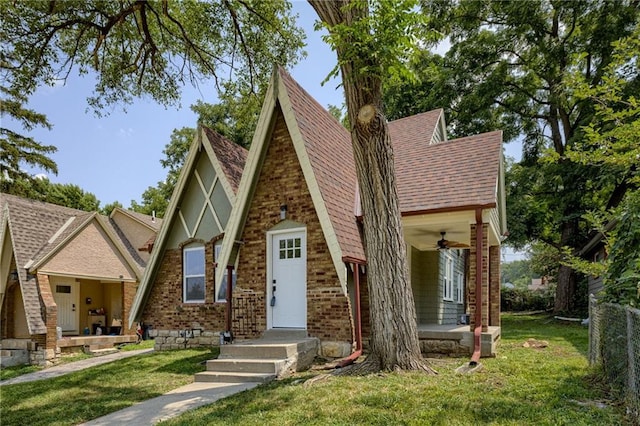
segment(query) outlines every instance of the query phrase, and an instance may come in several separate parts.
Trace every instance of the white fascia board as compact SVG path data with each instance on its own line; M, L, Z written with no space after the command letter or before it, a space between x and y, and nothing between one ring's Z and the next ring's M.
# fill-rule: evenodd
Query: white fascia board
M261 166L266 145L266 139L270 134L277 99L276 88L278 84L278 74L276 69L272 76L271 81L264 100L260 115L248 154L238 189L238 194L235 198L225 232L218 261L219 265L224 266L216 268L216 274L214 283L215 289L222 281L236 240L243 227L254 190L257 179L256 173Z
M296 153L321 225L325 239L344 293L347 294L347 286L346 273L344 272L345 266L342 260L342 251L317 181L306 149L304 141L297 122L289 96L284 85L279 85L278 95L289 133L291 136Z
M127 325L131 328L139 315L146 296L147 289L156 274L156 268L163 257L164 246L180 200L190 173L194 166L196 158L202 144L200 127L199 125L174 190L169 202L163 222L157 235L151 255L140 281L140 285L133 300Z

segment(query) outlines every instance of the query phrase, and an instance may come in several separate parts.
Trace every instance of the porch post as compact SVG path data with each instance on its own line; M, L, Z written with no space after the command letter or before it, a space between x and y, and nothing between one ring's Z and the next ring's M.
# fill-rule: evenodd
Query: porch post
M490 304L489 323L490 326L501 326L500 315L500 246L491 246L489 249L489 300Z
M471 225L470 257L469 298L468 302L470 317L470 331L474 331L478 321L482 327L483 332L488 330L489 318L489 297L488 256L489 252L488 245L488 224L479 222Z

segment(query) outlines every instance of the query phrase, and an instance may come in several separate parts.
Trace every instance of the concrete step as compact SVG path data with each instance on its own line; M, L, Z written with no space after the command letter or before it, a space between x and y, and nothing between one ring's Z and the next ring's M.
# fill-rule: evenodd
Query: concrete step
M262 339L271 340L288 340L293 341L306 339L308 336L306 329L280 328L271 328L273 329L266 330L263 334Z
M283 359L276 360L260 359L216 359L207 361L207 371L218 372L235 372L248 373L271 374L277 375L285 366L285 360Z
M231 345L221 345L220 350L219 359L235 358L252 359L283 359L288 358L317 347L317 339L311 338L288 340L273 340L264 337L260 339L235 343Z
M278 344L238 343L240 344L222 345L220 349L219 359L235 358L246 359L283 359L295 355L298 346L294 343L284 344Z
M206 371L195 374L195 382L207 382L230 383L266 383L276 378L275 374L244 373L240 372L218 372Z

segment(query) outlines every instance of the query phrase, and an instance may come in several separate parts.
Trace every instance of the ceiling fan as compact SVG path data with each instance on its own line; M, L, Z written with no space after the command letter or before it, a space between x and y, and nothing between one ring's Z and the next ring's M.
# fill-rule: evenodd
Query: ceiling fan
M441 231L440 233L442 237L441 239L437 241L437 249L442 250L444 250L452 248L465 248L470 247L466 244L455 241L450 241L445 239L445 235L446 233L445 231Z

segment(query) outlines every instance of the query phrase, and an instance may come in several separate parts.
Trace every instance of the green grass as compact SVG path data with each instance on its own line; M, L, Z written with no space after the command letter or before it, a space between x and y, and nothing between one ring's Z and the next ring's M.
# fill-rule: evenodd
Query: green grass
M587 331L583 326L558 324L548 317L504 315L502 337L497 358L481 360L484 368L476 374L460 375L453 371L469 359L439 359L431 361L440 374L431 377L420 373L389 373L360 377L332 377L309 386L303 383L316 373L303 373L292 378L271 383L222 400L169 421L168 425L241 425L250 424L283 425L293 424L330 425L374 424L437 425L618 425L626 423L622 409L608 400L607 390L586 363ZM203 361L217 356L217 352L202 350L176 350L137 356L54 379L1 387L0 417L2 424L59 425L77 424L118 410L191 382L195 373L204 369ZM549 346L541 350L521 346L529 337L547 341ZM606 402L605 408L597 408L596 402Z
M194 374L205 369L203 361L217 357L218 350L184 350L166 351L132 357L84 370L64 376L40 381L3 386L0 390L2 403L0 407L1 425L73 425L96 418L127 407L144 400L156 397L185 384L193 382Z
M599 385L586 360L587 328L577 325L556 324L549 317L504 315L503 334L497 358L482 360L483 368L478 374L458 375L454 370L468 359L440 359L431 361L440 374L431 377L421 373L390 373L361 377L334 377L305 387L303 378L311 377L311 373L274 383L245 392L183 415L166 423L170 425L243 425L247 424L290 425L294 424L327 425L381 424L432 425L617 425L626 423L622 412L614 403L599 409L595 403L607 400L606 389ZM526 348L522 346L529 337L547 341L550 345L543 349Z

